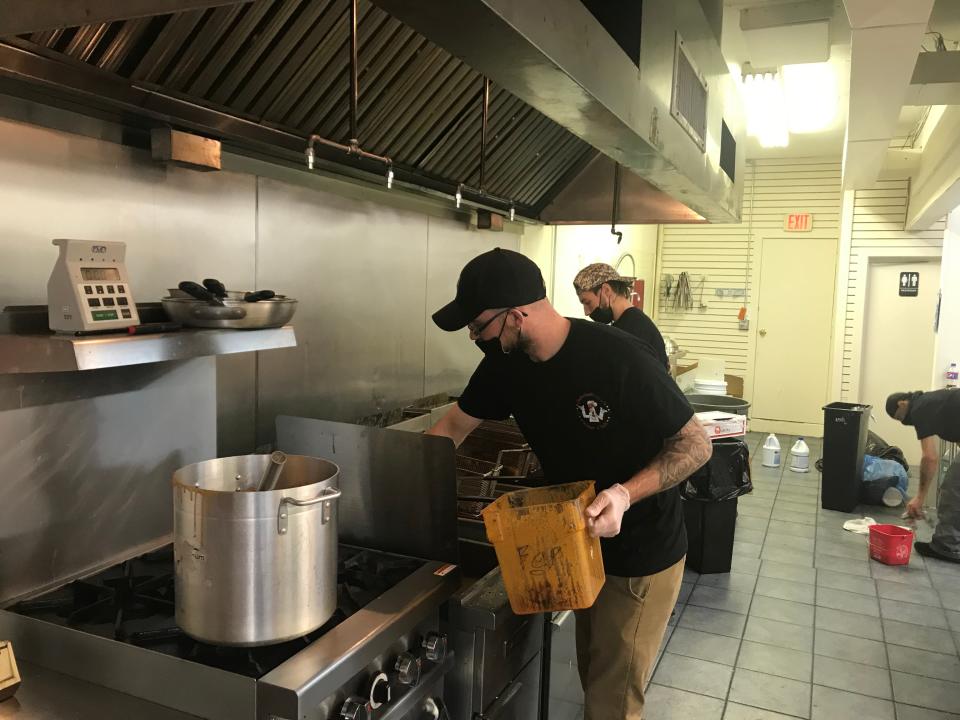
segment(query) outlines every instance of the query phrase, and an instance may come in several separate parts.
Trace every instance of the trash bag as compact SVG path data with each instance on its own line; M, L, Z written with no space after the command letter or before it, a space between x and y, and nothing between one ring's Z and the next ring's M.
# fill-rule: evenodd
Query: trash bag
M741 439L728 438L713 441L713 454L711 460L702 468L689 477L683 485L683 495L686 499L704 501L724 501L753 491L749 459L749 452L747 446Z
M892 487L897 487L897 477L886 478L868 481L864 481L860 490L860 500L862 504L880 506L886 505L884 498L885 493ZM900 503L902 503L902 494L901 492Z
M909 472L909 465L902 451L899 447L889 445L878 435L870 430L868 434L868 440L865 449L865 454L883 459L887 459L895 461L902 466L905 471Z
M864 459L863 483L869 483L878 482L885 483L884 487L897 487L905 495L907 491L908 481L907 471L897 461L874 456L867 454Z

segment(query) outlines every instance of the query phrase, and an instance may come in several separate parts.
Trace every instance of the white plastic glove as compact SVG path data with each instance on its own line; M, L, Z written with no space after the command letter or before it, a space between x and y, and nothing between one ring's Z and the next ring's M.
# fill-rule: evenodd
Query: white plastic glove
M610 488L602 491L585 510L588 532L593 537L614 537L619 534L624 513L629 509L631 502L629 492L620 484L615 484Z

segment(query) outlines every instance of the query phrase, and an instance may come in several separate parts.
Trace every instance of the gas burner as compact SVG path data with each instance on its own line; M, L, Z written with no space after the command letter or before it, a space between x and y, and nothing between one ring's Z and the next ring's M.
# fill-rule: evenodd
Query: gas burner
M61 593L36 600L22 602L14 607L14 611L27 615L34 615L53 610L69 627L80 628L91 625L101 626L111 624L113 637L118 640L125 640L128 633L126 625L129 620L140 620L159 614L172 614L174 609L174 583L172 573L168 572L149 574L136 572L137 560L131 560L123 563L93 580L82 580L72 583Z
M22 602L12 608L16 612L153 650L161 653L255 678L263 676L397 584L423 565L421 560L369 550L340 546L337 576L338 590L338 607L328 622L316 631L288 642L253 648L237 648L211 645L194 640L175 625L175 591L172 546L120 564L84 580L78 580L38 599Z

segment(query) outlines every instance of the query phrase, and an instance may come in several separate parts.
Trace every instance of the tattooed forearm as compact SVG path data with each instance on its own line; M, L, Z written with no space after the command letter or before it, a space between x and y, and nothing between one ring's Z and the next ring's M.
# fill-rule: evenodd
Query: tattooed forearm
M681 483L708 461L712 454L712 445L702 425L694 415L678 434L666 440L662 449L650 464L624 485L630 493L633 502L666 490Z
M665 441L663 449L651 464L659 473L659 491L667 490L685 480L708 461L712 454L712 445L699 421L694 416L681 430L678 434Z

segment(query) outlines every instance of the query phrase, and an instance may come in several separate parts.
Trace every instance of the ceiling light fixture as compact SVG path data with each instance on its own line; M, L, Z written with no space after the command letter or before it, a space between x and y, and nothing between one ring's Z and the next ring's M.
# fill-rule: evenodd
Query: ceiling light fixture
M830 62L797 64L783 66L780 73L782 84L788 132L800 134L821 132L833 125L837 117L839 108L839 94L837 77L834 68Z
M745 73L742 85L747 123L747 134L757 139L762 148L786 147L789 142L788 123L783 88L779 75L773 72Z

